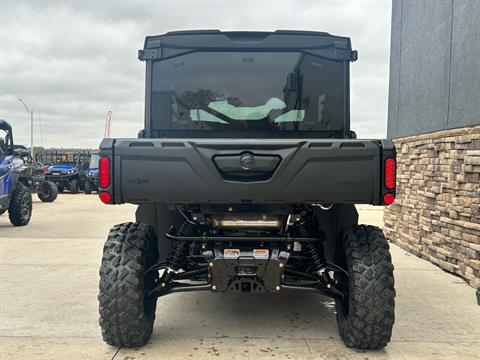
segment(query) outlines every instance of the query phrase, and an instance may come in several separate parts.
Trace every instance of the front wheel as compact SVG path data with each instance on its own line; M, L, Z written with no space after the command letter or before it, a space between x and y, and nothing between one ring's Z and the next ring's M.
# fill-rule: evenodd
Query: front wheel
M100 270L99 301L100 323L103 339L109 345L120 347L137 347L146 344L152 333L155 316L156 304L156 298L147 295L155 286L158 273L153 270L145 276L145 271L158 262L158 255L156 238L152 229L149 225L137 223L125 223L115 226L111 229L104 247L103 256Z
M58 191L57 187L54 182L49 181L45 181L42 185L40 190L38 194L39 199L43 202L54 202L58 195Z
M337 321L340 335L346 346L361 349L377 349L385 347L391 338L394 321L394 300L395 296L393 268L389 251L389 246L381 229L373 226L357 225L344 232L342 238L341 248L337 255L337 263L346 269L348 273L348 278L342 274L337 275L336 281L338 287L343 289L349 295L343 300L336 300Z
M18 183L17 186L13 192L11 197L9 209L9 218L11 223L15 226L23 226L28 224L30 220L32 211L32 198L31 194L30 189L21 183Z
M85 194L90 194L92 193L92 189L93 187L89 180L87 180L85 181L84 190Z
M70 192L73 194L77 194L79 191L79 183L77 179L74 179L70 181Z

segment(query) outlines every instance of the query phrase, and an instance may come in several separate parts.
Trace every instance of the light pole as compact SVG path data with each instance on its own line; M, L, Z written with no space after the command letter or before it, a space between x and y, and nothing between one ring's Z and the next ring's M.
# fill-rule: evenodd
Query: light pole
M34 157L33 146L33 109L30 109L21 98L17 99L22 103L25 108L26 111L30 118L31 122L31 154L32 158Z

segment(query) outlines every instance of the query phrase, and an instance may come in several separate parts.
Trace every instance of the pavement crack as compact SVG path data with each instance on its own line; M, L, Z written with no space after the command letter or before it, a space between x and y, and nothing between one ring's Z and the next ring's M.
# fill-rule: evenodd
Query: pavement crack
M308 351L311 355L311 350L309 346L308 341L305 339L304 341L308 350Z
M117 355L121 349L121 347L119 347L110 360L113 360Z

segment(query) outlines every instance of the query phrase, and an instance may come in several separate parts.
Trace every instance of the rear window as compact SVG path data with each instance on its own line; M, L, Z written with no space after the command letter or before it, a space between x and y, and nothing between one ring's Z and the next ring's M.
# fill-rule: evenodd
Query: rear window
M152 74L151 117L152 128L159 130L228 132L272 132L276 133L289 132L339 131L343 130L345 119L345 64L314 56L297 52L196 52L178 57L154 62Z

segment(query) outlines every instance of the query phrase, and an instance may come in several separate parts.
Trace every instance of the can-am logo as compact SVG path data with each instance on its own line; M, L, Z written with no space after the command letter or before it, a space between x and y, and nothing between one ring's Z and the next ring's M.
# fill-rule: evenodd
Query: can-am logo
M136 184L136 185L140 185L144 184L149 183L149 179L147 178L142 178L136 177L138 178L127 178L127 183Z
M240 156L240 164L243 170L250 170L254 168L255 164L255 158L253 154L249 153L245 153Z

